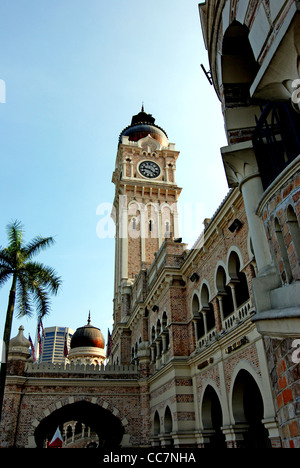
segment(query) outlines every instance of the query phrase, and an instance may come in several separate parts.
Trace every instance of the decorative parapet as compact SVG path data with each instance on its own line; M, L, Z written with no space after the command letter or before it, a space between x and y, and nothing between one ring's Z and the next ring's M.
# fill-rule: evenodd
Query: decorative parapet
M187 244L183 244L180 238L180 242L177 242L172 239L166 239L159 250L155 256L155 259L152 264L148 271L148 287L151 287L152 282L157 278L160 272L164 268L171 268L175 270L179 270L184 262L185 258L183 254L187 249Z
M118 376L119 378L126 377L134 378L138 377L139 373L138 367L133 365L113 365L101 366L92 364L54 363L37 363L27 362L25 369L25 374L59 374L62 376L73 374L80 374L97 376L101 378L109 378L110 375Z

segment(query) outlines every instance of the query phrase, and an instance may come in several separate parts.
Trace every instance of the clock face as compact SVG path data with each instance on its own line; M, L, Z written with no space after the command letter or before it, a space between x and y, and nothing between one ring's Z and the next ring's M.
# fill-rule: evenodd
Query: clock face
M141 174L145 177L150 178L157 178L160 174L161 171L160 168L155 162L151 161L143 161L139 166L139 170Z

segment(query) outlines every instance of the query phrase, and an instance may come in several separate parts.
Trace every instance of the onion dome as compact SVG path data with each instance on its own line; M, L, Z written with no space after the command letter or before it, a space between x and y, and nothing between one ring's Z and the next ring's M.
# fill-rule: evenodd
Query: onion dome
M101 365L106 358L105 346L105 342L104 338L100 329L95 327L91 325L90 313L89 312L88 322L85 326L78 328L75 332L71 340L70 346L70 350L68 354L68 358L71 363L80 364L90 364Z
M155 124L155 119L151 114L147 114L144 110L144 106L142 106L141 112L136 115L132 117L131 125L125 128L121 133L119 139L119 143L122 143L122 137L125 136L129 138L129 141L136 142L143 138L147 137L149 135L155 139L164 147L168 146L168 137L165 131L160 127Z
M9 359L26 359L31 356L31 354L29 350L30 346L30 341L24 337L24 327L21 325L19 328L18 335L10 340L9 345Z
M90 324L91 321L89 313L88 323L84 326L77 329L74 334L71 340L70 347L72 349L82 347L89 347L100 348L105 349L105 342L104 338L100 329L95 327Z

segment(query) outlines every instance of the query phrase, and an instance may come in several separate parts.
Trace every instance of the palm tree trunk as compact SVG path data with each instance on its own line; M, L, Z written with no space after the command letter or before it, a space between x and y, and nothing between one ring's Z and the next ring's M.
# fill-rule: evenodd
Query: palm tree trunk
M4 358L3 361L5 362L1 362L0 379L0 423L2 416L2 409L4 397L5 385L6 381L7 365L8 356L9 344L11 333L12 324L14 308L15 304L16 286L17 277L14 274L12 285L10 292L5 325L4 330L3 339L4 353L2 353Z

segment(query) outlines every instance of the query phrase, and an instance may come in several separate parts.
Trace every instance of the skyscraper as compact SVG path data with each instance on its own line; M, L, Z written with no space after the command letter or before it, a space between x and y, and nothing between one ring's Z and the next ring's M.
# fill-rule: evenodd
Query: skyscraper
M65 362L66 358L64 354L65 338L66 336L66 342L69 350L71 339L74 333L73 329L66 327L55 327L51 327L45 328L45 337L42 337L42 348L40 354L39 347L40 346L36 346L37 358L38 362Z

